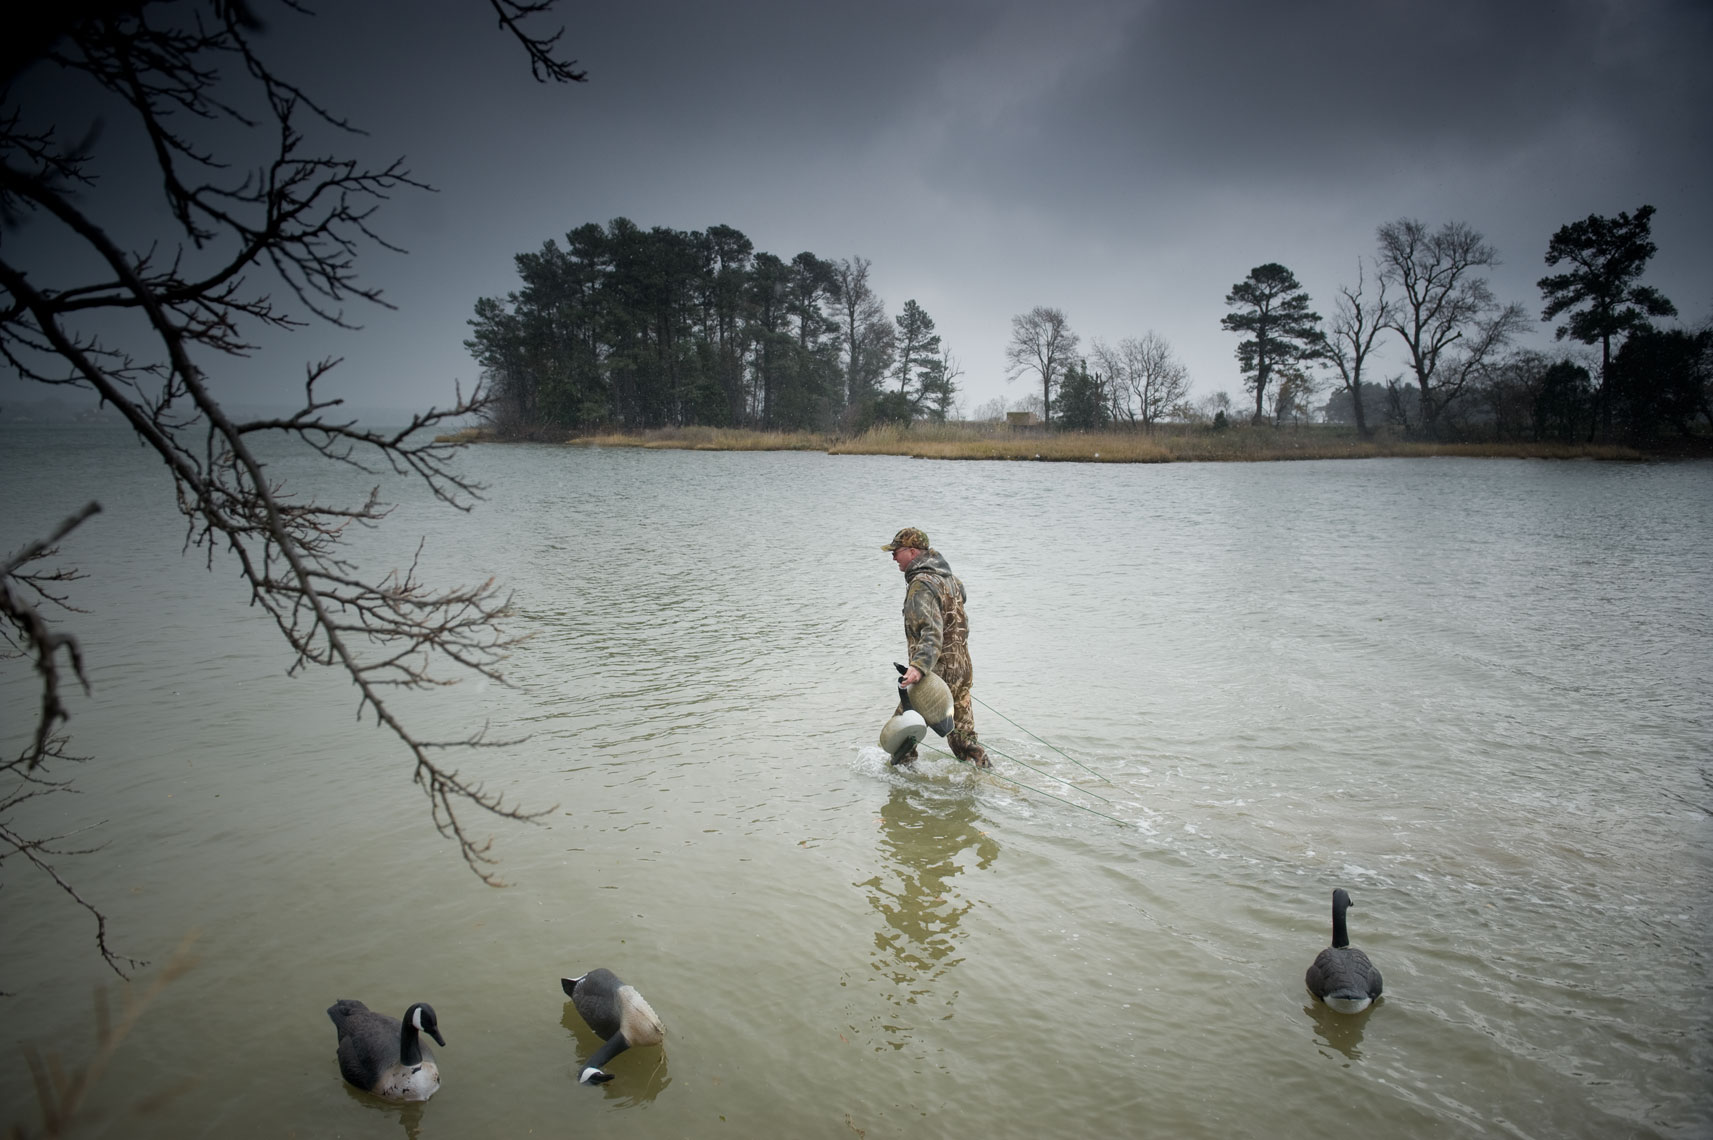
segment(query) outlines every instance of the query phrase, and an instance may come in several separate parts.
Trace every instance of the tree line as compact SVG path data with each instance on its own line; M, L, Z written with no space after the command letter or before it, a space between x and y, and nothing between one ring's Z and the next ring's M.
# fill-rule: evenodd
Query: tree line
M1657 249L1651 238L1652 206L1611 218L1595 215L1560 227L1549 241L1544 262L1562 270L1539 279L1543 322L1562 318L1554 337L1599 349L1596 373L1573 356L1512 348L1530 320L1523 305L1498 300L1485 277L1499 256L1481 234L1460 221L1431 227L1411 218L1379 226L1376 252L1368 263L1358 260L1356 282L1338 287L1331 320L1323 322L1292 272L1276 262L1256 267L1228 293L1222 327L1245 337L1236 351L1256 423L1301 415L1322 380L1311 369L1325 365L1333 395L1321 409L1326 418L1352 422L1365 437L1381 422L1410 435L1439 439L1621 440L1648 446L1669 435L1692 436L1713 427L1713 330L1659 329L1652 319L1678 315L1669 298L1638 280ZM1405 371L1376 382L1372 359L1383 339L1402 349Z
M961 368L942 340L931 315L913 298L891 317L870 282L870 261L860 257L832 260L804 251L789 261L759 250L737 229L719 224L701 232L641 227L622 216L605 225L587 223L515 260L521 285L503 298L478 298L467 347L483 372L488 426L513 439L599 428L641 429L691 425L857 432L875 424L947 419L956 410ZM1041 417L1072 429L1116 423L1145 427L1187 411L1188 371L1158 333L1092 345L1094 368L1075 354L1081 342L1060 310L1040 307L1014 321L1013 375L1032 371L1042 385ZM1001 399L977 411L977 418L1001 418L1007 404Z
M805 251L785 262L728 225L689 232L619 220L584 226L515 259L522 287L504 298L478 299L469 346L492 398L488 422L508 436L572 430L700 425L857 432L875 423L946 419L957 411L959 365L942 344L933 319L913 298L889 318L862 257L832 261ZM1544 320L1562 319L1555 337L1599 349L1598 362L1514 347L1530 320L1523 305L1500 301L1486 278L1499 256L1482 234L1460 221L1431 226L1407 217L1377 227L1375 253L1357 261L1355 281L1337 286L1330 318L1322 318L1293 272L1276 261L1257 266L1227 293L1221 327L1242 337L1235 351L1254 424L1320 418L1429 439L1623 440L1644 445L1713 429L1713 330L1658 329L1653 319L1676 316L1675 305L1639 279L1653 254L1651 205L1611 218L1595 215L1559 228L1547 245L1546 264L1561 270L1540 279ZM1005 355L1008 380L1027 379L1031 395L983 404L973 418L993 420L1018 407L1059 429L1139 428L1209 417L1189 403L1190 377L1168 342L1156 332L1084 346L1062 309L1040 306L1014 317ZM1375 363L1387 344L1402 352L1404 370L1380 378ZM1210 402L1218 424L1233 410L1222 392Z
M481 369L492 399L488 423L510 437L607 427L640 429L697 424L779 430L860 430L879 420L945 419L954 406L959 370L926 310L912 298L891 318L869 281L870 262L859 257L834 261L803 251L788 261L762 250L733 226L716 225L700 232L641 226L620 217L603 226L592 222L515 259L522 286L504 298L479 298L467 346Z
M1548 244L1545 262L1562 270L1539 279L1545 322L1561 318L1555 337L1599 349L1597 361L1513 347L1530 322L1523 305L1498 300L1486 278L1499 255L1480 233L1461 221L1430 226L1408 217L1378 226L1373 257L1358 260L1355 282L1337 287L1331 319L1323 319L1293 272L1281 263L1259 264L1227 293L1221 327L1242 337L1235 352L1256 425L1318 417L1353 424L1365 438L1382 425L1407 436L1436 439L1621 440L1645 446L1713 430L1713 324L1691 331L1657 328L1653 319L1678 315L1669 298L1638 280L1657 248L1651 239L1652 206L1611 218L1595 215L1560 227ZM1070 430L1209 417L1184 402L1188 381L1156 334L1110 346L1097 341L1086 357L1062 310L1040 307L1014 318L1007 350L1008 380L1027 375L1041 393L1026 400L1049 422ZM1376 380L1374 359L1388 342L1403 351L1404 371ZM1216 427L1229 421L1230 398L1223 392L1211 400ZM1330 389L1330 396L1317 408L1311 398Z

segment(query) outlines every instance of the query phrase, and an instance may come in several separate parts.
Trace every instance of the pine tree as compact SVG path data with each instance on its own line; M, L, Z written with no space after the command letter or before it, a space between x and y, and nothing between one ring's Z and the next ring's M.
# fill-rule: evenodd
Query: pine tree
M937 374L944 371L939 365L941 338L935 331L933 318L913 299L906 302L900 315L896 318L894 379L897 392L909 398L913 409L919 410L932 393Z
M1615 219L1592 215L1582 221L1564 225L1552 236L1545 259L1550 267L1569 260L1574 270L1544 277L1537 283L1547 301L1541 320L1550 320L1570 309L1569 319L1555 331L1556 339L1573 338L1587 345L1600 344L1602 350L1600 382L1596 397L1601 423L1609 429L1612 421L1611 383L1612 339L1652 327L1648 317L1676 316L1675 306L1655 288L1634 284L1657 249L1649 234L1654 207L1643 204L1633 216L1621 211Z
M1228 306L1240 309L1223 317L1220 324L1228 331L1250 334L1238 347L1237 355L1246 386L1255 396L1254 422L1262 423L1267 392L1275 378L1294 373L1294 366L1317 357L1323 340L1319 327L1321 318L1309 308L1309 297L1290 270L1275 262L1252 268L1247 278L1233 286L1224 301Z

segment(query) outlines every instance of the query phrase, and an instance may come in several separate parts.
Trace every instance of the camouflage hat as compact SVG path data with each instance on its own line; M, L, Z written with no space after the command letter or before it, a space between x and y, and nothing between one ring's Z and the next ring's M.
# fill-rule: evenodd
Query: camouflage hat
M898 531L890 544L884 545L882 549L889 552L908 547L926 551L930 549L929 539L925 532L917 528L908 527Z

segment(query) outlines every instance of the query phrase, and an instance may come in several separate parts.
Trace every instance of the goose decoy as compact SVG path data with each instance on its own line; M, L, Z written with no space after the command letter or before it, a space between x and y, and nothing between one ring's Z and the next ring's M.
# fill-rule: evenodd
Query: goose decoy
M623 982L610 970L598 968L574 979L561 979L562 988L586 1023L605 1040L605 1044L585 1063L579 1078L580 1083L603 1083L613 1078L600 1067L632 1045L657 1045L663 1041L664 1030L655 1012L635 988Z
M1364 952L1349 945L1345 913L1352 904L1348 892L1341 888L1333 891L1333 931L1331 947L1322 950L1306 972L1305 981L1308 990L1330 1008L1341 1013L1356 1013L1368 1007L1382 992L1382 977Z
M440 1087L438 1067L431 1052L420 1043L419 1033L427 1033L443 1048L445 1044L433 1008L424 1002L408 1006L403 1021L369 1009L361 1000L341 999L326 1010L338 1033L338 1058L341 1074L350 1085L392 1101L427 1101Z
M946 737L953 729L955 724L953 693L947 683L933 672L927 672L913 685L907 688L901 684L898 689L901 709L919 712L926 724L942 737ZM908 666L894 661L894 666L901 678L908 673Z

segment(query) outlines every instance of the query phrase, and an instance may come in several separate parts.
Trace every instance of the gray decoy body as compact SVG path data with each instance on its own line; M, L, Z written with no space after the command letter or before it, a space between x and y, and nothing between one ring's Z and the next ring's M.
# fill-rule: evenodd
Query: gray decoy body
M579 1078L580 1083L602 1083L613 1078L600 1067L632 1045L659 1045L664 1039L664 1030L656 1014L636 989L622 981L608 969L598 968L574 979L561 979L562 988L584 1021L606 1042L585 1064Z
M1321 951L1305 974L1305 982L1309 991L1333 1010L1347 1014L1360 1012L1382 995L1382 977L1364 952L1349 945L1345 913L1352 904L1348 892L1340 888L1333 891L1333 937L1331 947Z
M955 728L954 698L950 688L944 680L930 671L909 688L899 685L900 709L917 711L930 728L943 738ZM901 663L893 662L901 678L909 668Z
M338 1033L338 1060L342 1076L350 1085L392 1101L427 1101L440 1087L439 1069L431 1051L420 1042L420 1033L426 1033L444 1047L433 1008L425 1003L411 1004L402 1020L370 1010L363 1002L342 998L326 1010Z

